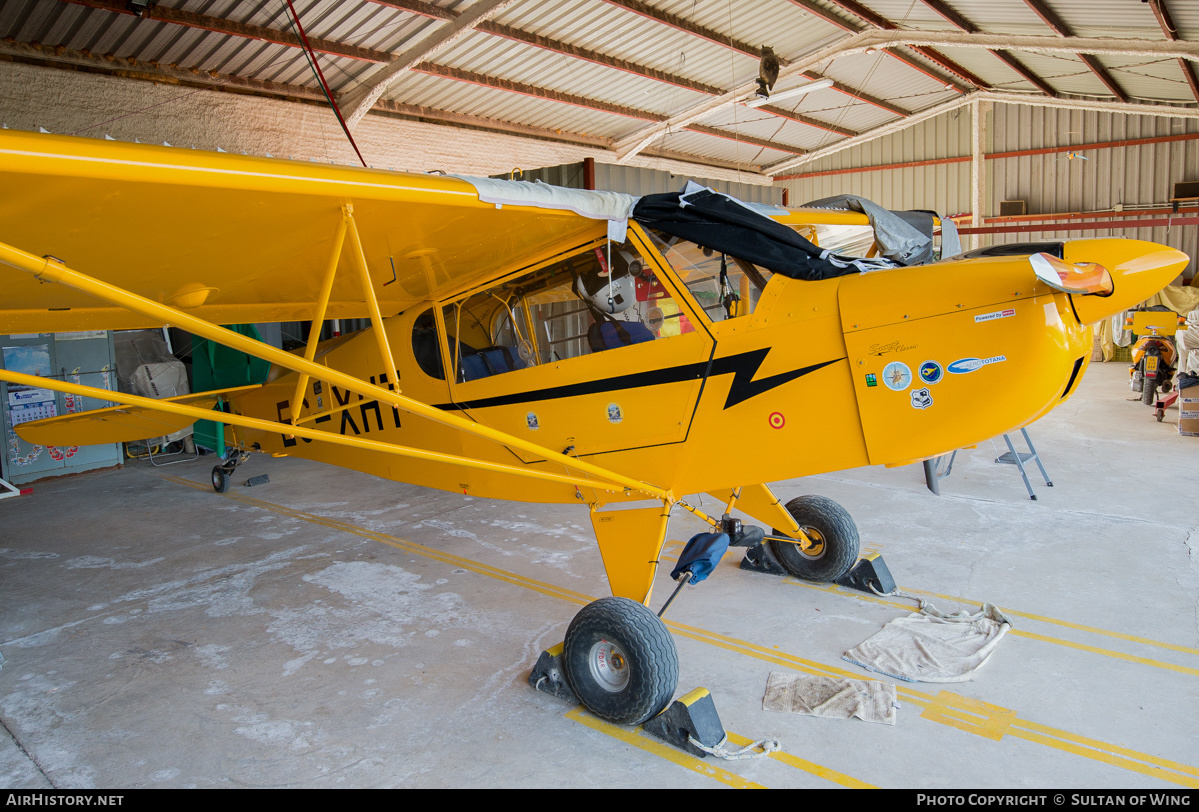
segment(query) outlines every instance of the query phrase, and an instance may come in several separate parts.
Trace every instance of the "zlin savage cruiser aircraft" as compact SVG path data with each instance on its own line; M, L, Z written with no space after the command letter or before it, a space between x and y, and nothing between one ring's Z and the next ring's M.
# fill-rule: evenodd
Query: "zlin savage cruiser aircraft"
M647 605L671 510L682 506L738 542L761 538L728 519L735 508L773 531L764 544L790 573L802 578L831 582L855 563L859 536L850 516L833 501L809 494L783 504L765 483L849 468L923 460L1028 425L1072 394L1089 360L1093 323L1140 303L1171 281L1189 261L1181 252L1149 242L1109 238L995 247L916 265L839 256L807 239L829 226L867 226L863 213L820 209L760 209L703 188L641 198L515 182L357 168L6 130L0 133L0 334L174 326L272 362L264 384L158 401L0 369L0 380L119 403L116 407L22 424L17 431L30 443L51 446L141 440L214 417L226 426L227 450L212 476L218 492L249 451L300 456L404 482L494 499L577 504L588 507L613 596L583 607L570 625L560 657L567 684L591 712L618 723L638 724L665 708L677 687L677 656L667 628ZM372 327L352 333L287 353L217 325L369 317ZM711 493L725 509L709 518L682 499Z

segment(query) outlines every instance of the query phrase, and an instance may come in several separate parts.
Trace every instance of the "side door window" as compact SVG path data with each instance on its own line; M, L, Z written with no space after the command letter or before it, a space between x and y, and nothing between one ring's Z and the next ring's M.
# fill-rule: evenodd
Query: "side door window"
M442 305L440 316L448 339L444 348L447 369L452 370L451 399L475 419L505 431L524 435L556 450L573 446L579 454L679 441L686 435L714 342L670 276L630 240L622 245L598 240L556 260L522 272Z
M457 384L650 342L694 331L692 323L652 266L630 242L620 245L594 245L564 259L504 281L444 306L442 314L449 339L449 356Z

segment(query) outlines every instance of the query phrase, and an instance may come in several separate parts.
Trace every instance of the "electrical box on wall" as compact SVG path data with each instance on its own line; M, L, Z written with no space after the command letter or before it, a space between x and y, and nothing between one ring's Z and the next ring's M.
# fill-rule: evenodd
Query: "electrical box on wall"
M1004 217L1013 216L1024 216L1027 212L1026 201L1022 200L1011 200L1009 201L1001 201L999 214Z
M69 447L48 447L31 445L18 436L14 426L37 419L107 407L110 403L40 388L0 382L0 477L16 485L25 484L39 479L118 465L122 461L119 444ZM106 331L0 335L0 365L5 369L98 388L117 390L117 385L112 334Z

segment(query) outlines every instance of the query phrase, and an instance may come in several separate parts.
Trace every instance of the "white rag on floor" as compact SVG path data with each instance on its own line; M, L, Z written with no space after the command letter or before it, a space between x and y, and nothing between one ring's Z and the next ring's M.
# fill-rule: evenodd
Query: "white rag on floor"
M865 721L894 725L896 714L896 690L894 685L876 680L862 680L803 675L783 672L770 672L762 709L769 711L796 713L820 717L845 719L856 717Z
M943 614L930 604L925 603L919 612L889 622L876 634L846 653L843 659L872 671L910 682L961 682L969 680L972 674L986 662L1012 623L995 605L984 604L977 613L970 615L963 610L949 615Z

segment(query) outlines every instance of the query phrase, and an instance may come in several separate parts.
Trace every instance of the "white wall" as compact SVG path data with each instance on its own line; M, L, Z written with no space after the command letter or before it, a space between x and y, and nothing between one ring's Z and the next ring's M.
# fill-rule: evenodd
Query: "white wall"
M16 129L35 130L40 126L54 133L157 143L165 141L173 145L357 165L358 161L329 106L284 101L213 89L202 89L0 60L0 123ZM580 161L587 156L606 163L615 162L615 155L604 150L502 134L403 120L371 113L356 128L355 139L370 166L420 172L436 169L467 174L489 175ZM769 178L680 162L639 156L630 164L684 175L771 185Z

